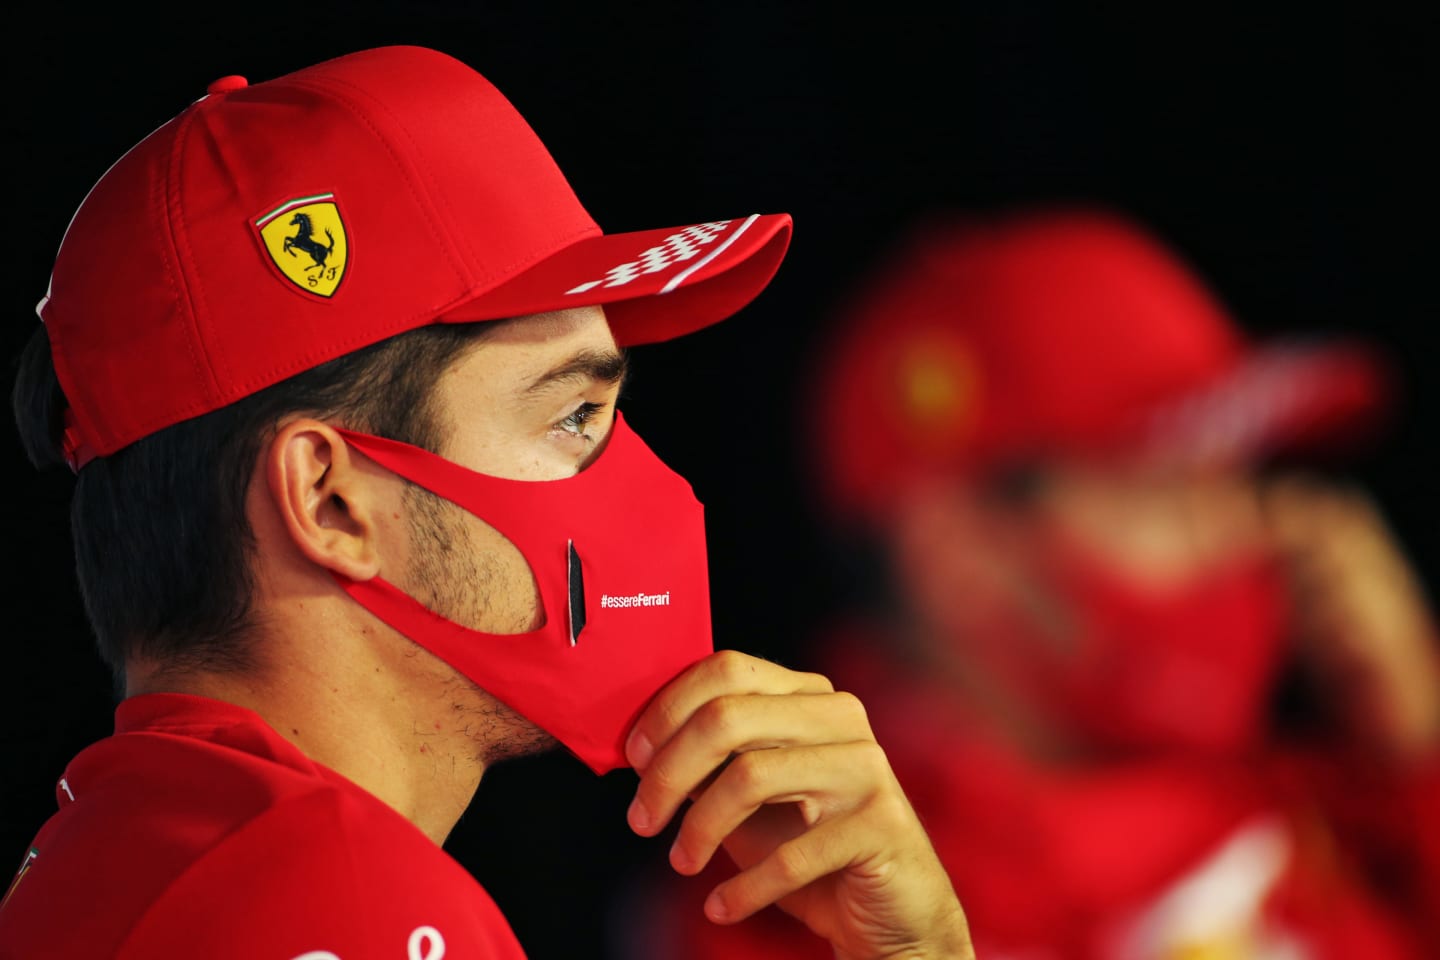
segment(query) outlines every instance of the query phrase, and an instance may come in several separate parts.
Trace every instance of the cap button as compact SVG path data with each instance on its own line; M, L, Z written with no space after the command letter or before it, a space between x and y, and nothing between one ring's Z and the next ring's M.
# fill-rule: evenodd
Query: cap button
M245 77L237 75L230 75L219 78L207 86L207 94L213 95L220 94L247 87L249 83Z

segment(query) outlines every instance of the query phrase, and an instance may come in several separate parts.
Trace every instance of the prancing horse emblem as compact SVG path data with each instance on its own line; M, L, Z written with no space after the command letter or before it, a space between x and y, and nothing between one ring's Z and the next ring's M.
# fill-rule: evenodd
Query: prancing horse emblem
M326 298L333 296L344 275L348 260L348 237L333 193L324 193L290 199L255 219L254 225L262 245L282 277L297 289Z
M328 227L325 232L330 241L328 246L321 244L313 238L314 227L310 215L298 211L290 221L290 225L299 227L294 237L286 237L283 246L284 250L294 257L296 248L306 251L315 262L305 268L307 272L313 269L324 269L326 260L335 247L334 235Z

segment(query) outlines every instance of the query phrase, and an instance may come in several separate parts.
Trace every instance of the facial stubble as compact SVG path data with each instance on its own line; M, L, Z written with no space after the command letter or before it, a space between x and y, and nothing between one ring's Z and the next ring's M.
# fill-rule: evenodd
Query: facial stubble
M461 625L494 633L522 633L531 628L530 623L513 616L510 622L492 623L498 616L490 601L496 590L512 590L496 557L475 547L468 525L473 522L460 507L411 482L406 487L404 498L411 544L411 556L407 577L413 595L429 609ZM460 673L454 672L450 698L458 727L476 747L476 758L486 764L547 751L559 745L555 739Z

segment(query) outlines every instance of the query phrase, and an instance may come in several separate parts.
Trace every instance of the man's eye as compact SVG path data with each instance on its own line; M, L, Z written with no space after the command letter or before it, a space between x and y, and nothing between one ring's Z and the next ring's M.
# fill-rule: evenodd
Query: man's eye
M583 432L585 425L592 421L596 413L604 408L605 404L590 402L584 402L573 413L555 424L555 426L570 433L583 436Z

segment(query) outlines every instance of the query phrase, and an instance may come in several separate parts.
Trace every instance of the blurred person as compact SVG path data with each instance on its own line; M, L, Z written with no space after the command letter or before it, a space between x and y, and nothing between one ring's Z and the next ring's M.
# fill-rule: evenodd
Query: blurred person
M38 830L0 904L0 958L195 957L295 960L521 957L524 949L485 890L441 848L492 765L562 747L597 773L631 766L639 775L628 823L643 837L680 825L669 861L684 874L699 870L721 847L747 869L712 892L706 915L723 924L779 901L847 957L970 957L963 915L948 878L855 700L820 677L712 645L703 515L691 489L631 431L616 408L632 345L670 339L735 314L766 286L788 247L791 218L781 213L635 233L603 234L527 123L485 77L440 51L394 45L354 52L257 84L228 75L114 163L85 198L65 234L13 392L17 425L33 462L75 471L71 526L85 611L121 691L113 734L84 749L57 778L57 812Z
M1440 945L1440 669L1431 600L1372 496L1326 469L1372 440L1395 396L1383 356L1353 338L1249 338L1195 268L1146 227L1113 210L1074 206L953 219L918 230L866 281L822 346L800 424L854 602L809 640L810 663L859 694L966 905L978 955L989 960L1097 960L1423 958ZM723 932L695 925L696 910L666 911L637 952L694 957L826 956L825 949L773 910ZM672 888L651 900L694 896Z

